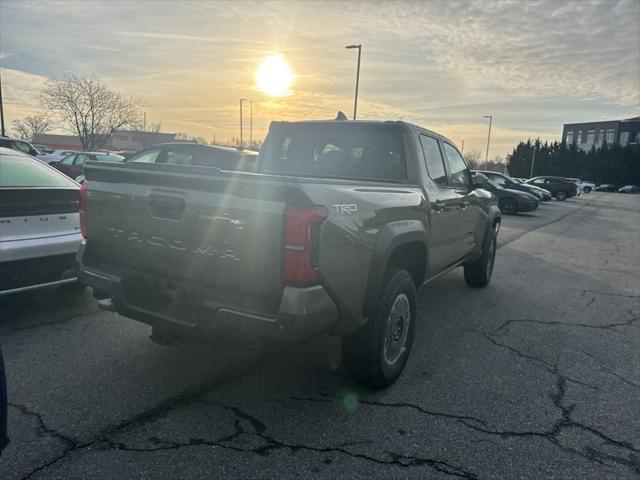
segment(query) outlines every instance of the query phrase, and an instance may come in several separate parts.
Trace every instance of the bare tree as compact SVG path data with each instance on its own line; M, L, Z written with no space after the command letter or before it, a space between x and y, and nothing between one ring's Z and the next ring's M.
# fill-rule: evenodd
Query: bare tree
M103 147L115 131L124 127L139 124L140 112L140 102L136 99L124 96L119 93L109 89L95 76L85 77L68 76L62 79L55 79L48 81L40 98L43 105L58 116L63 126L78 135L84 151L90 151Z
M24 140L33 141L34 137L39 134L43 134L51 130L51 121L44 115L38 114L40 115L30 115L21 120L14 120L13 123L14 132L19 138Z
M464 153L464 158L467 164L471 169L475 169L479 168L480 164L481 152L479 151L468 151Z

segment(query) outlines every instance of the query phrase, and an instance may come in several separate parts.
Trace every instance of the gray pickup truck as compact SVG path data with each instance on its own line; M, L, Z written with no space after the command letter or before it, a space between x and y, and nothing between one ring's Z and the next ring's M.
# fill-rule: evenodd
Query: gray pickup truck
M341 337L344 366L355 379L374 387L388 387L401 373L411 348L416 320L416 289L455 267L462 266L469 286L486 287L492 274L501 215L493 196L483 188L487 177L472 175L454 144L442 136L406 122L337 121L273 122L253 172L228 171L195 162L191 165L154 162L144 151L122 163L87 162L81 198L81 222L84 239L78 258L81 280L92 286L101 306L152 326L152 338L160 341L176 337L208 342L234 335L252 338L294 340L323 332Z

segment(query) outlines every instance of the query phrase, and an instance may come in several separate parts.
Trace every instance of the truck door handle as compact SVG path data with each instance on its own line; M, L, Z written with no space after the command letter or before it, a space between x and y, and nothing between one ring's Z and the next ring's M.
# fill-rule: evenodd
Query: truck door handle
M148 203L150 207L153 216L157 218L161 218L173 220L181 220L186 208L184 198L178 197L151 194L148 199Z

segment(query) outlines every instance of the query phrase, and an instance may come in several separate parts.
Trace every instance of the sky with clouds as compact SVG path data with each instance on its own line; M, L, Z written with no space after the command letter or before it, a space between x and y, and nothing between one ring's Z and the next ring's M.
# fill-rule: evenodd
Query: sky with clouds
M225 140L238 135L238 98L254 99L254 138L263 138L271 120L333 118L338 110L352 114L357 52L343 48L349 43L363 44L358 118L405 119L442 133L466 149L485 152L488 114L494 115L490 156L507 154L519 140L538 136L551 140L559 138L563 123L640 116L640 0L569 1L551 0L528 1L324 2L138 1L55 1L49 2L0 0L0 59L6 123L40 111L37 96L47 78L69 74L99 76L110 87L143 100L149 122L162 122L163 130ZM297 76L287 96L271 97L256 89L255 73L263 57L280 52Z

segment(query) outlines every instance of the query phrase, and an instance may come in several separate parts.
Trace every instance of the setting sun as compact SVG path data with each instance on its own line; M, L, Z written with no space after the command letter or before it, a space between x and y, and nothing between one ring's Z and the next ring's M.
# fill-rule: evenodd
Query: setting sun
M294 79L294 75L291 69L281 54L275 54L267 57L263 60L258 69L256 74L257 86L259 90L270 95L279 96L286 94L290 86Z

